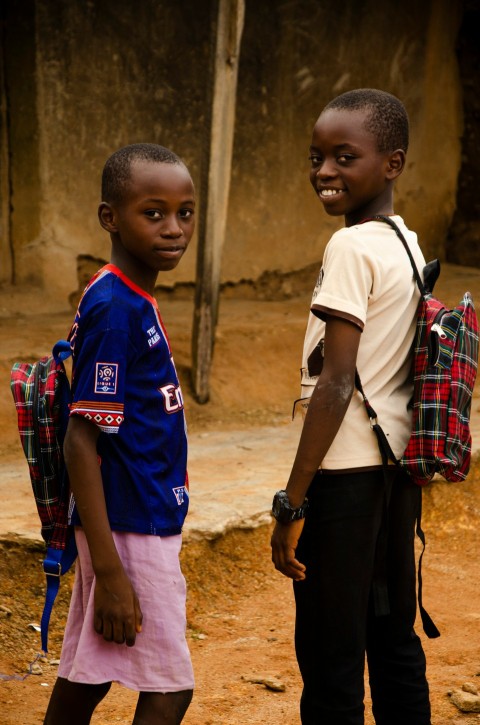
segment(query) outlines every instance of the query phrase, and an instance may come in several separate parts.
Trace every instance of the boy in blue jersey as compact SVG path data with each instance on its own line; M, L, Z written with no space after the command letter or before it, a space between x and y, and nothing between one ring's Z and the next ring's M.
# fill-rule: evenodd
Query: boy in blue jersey
M188 508L187 447L182 395L168 339L153 295L158 273L175 269L187 248L195 227L195 193L191 176L180 158L166 148L152 144L134 144L118 150L107 161L102 176L102 200L98 211L101 226L110 234L112 246L111 261L92 278L81 299L70 336L73 353L72 403L65 443L65 457L75 504L76 537L79 555L58 675L45 718L46 725L88 725L95 708L116 681L140 693L133 723L175 725L181 722L190 702L193 689L193 673L185 635L185 583L179 564L182 525Z

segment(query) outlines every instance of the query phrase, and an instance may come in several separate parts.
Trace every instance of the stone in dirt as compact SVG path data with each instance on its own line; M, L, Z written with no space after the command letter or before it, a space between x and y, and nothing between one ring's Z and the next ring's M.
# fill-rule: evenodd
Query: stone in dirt
M462 688L453 690L450 694L451 700L456 707L463 712L480 712L480 697L477 686L472 683L468 682L463 684Z
M287 689L284 683L276 677L259 675L252 675L250 676L242 676L242 679L248 682L255 684L262 684L268 689L279 692L283 692Z

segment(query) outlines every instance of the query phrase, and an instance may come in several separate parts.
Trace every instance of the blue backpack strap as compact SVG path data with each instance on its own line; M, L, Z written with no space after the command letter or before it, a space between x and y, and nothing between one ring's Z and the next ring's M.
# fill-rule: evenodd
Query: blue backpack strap
M73 529L69 534L65 549L59 549L48 546L43 564L43 569L46 576L46 591L44 607L41 619L41 644L43 652L48 652L48 630L52 609L60 586L60 577L70 569L77 556L77 551ZM56 363L58 364L71 356L72 352L70 344L67 340L60 340L54 345L52 353ZM68 420L68 398L64 390L61 401L62 407L61 411L62 421L61 428L65 431ZM64 384L68 386L68 381Z
M63 439L67 428L69 415L70 391L70 384L66 374L59 378L59 383L62 387L60 396L61 406L60 413L61 417L60 432L60 442L63 447ZM72 355L71 343L66 340L60 340L53 346L52 354L57 365L62 363Z
M72 351L71 346L69 341L63 340L59 340L54 346L52 352L54 358L57 363L66 359L72 355Z
M60 577L70 569L77 556L77 550L74 536L72 531L69 537L66 548L63 550L48 547L43 564L43 568L46 576L46 591L44 607L41 619L41 644L43 652L48 652L48 631L51 613L59 589L60 581Z

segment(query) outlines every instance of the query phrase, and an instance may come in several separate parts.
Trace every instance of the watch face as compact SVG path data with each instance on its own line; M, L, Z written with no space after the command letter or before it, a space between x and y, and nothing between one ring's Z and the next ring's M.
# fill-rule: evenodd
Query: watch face
M291 508L286 491L280 491L275 494L272 506L272 512L274 517L281 523L287 523L293 520L294 516L294 512Z
M274 497L272 507L272 512L273 516L277 519L280 517L282 510L282 503L283 503L282 499L281 492L277 492Z
M277 497L275 497L273 501L272 510L272 514L276 519L279 514L280 509L279 504Z
M305 513L308 503L307 498L305 501L300 507L293 509L290 504L286 491L278 491L274 497L272 505L272 513L275 519L281 523L289 523L298 519L301 519L305 517Z

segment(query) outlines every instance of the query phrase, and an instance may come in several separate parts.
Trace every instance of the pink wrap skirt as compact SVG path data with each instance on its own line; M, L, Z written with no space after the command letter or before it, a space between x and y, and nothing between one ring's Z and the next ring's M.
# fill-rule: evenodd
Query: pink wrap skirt
M85 535L81 528L76 528L76 537L79 555L76 564L75 579L63 643L58 675L71 681L86 684L99 684L107 682L117 682L133 690L166 693L193 689L194 681L190 655L186 640L186 587L179 561L182 535L166 537L119 532L112 532L119 555L138 597L143 615L142 631L137 636L133 648L106 641L95 632L93 625L95 579Z

